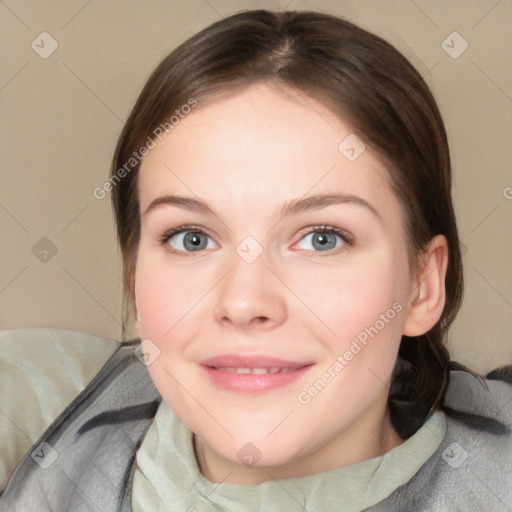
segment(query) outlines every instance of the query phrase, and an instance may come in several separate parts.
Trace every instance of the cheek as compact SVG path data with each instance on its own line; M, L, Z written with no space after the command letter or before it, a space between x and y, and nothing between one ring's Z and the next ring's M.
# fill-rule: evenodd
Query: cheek
M139 252L135 276L135 292L138 312L140 316L139 329L143 350L154 355L148 367L148 371L153 381L168 402L173 405L187 402L182 389L177 383L186 381L180 373L187 344L197 336L196 327L201 324L194 315L204 316L199 299L205 294L205 282L193 277L198 272L188 272L176 265L172 266L162 257L149 250L142 248ZM176 369L175 362L179 363Z
M330 408L332 415L332 426L351 421L365 410L383 391L394 367L402 333L403 315L405 310L403 292L406 288L406 276L399 256L383 251L378 257L361 259L348 270L341 269L328 279L326 275L321 287L315 287L319 316L332 332L321 337L325 350L325 358L310 382L312 388L305 388L304 392L312 397L311 407L319 411ZM328 382L325 386L319 381Z
M308 304L314 305L313 309L317 316L329 329L328 339L337 340L338 349L369 327L379 321L381 315L386 313L394 303L400 303L404 300L402 290L406 289L403 272L394 260L394 255L383 252L353 261L348 266L335 269L331 269L326 273L313 274L308 277L308 273L303 273L303 290ZM393 309L386 319L391 316L395 319L395 312ZM387 331L389 326L391 322L385 326Z
M172 326L171 321L173 319L167 317L165 312L172 307L173 294L171 292L172 288L169 287L171 283L171 277L160 272L158 266L147 264L143 257L138 260L135 281L135 291L137 306L137 310L140 316L140 324L141 336L153 338L158 331L160 336Z
M325 400L324 405L331 401L348 405L355 411L372 401L382 390L394 367L401 338L407 278L406 267L403 263L401 255L390 250L374 254L372 258L362 259L356 264L350 266L350 271L340 271L335 287L331 284L331 297L319 297L317 304L330 304L319 313L334 332L323 338L329 355L325 362L321 371L329 371L335 375L332 386L319 401L318 406Z
M138 312L141 318L140 325L141 335L158 340L170 336L172 331L193 309L200 308L199 300L207 291L209 285L205 281L197 278L198 272L175 265L170 265L166 260L164 255L156 255L142 249L138 257L135 278L135 292Z

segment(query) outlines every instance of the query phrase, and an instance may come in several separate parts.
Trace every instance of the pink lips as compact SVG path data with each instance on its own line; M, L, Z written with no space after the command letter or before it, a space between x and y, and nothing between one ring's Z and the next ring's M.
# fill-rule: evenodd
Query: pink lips
M214 384L226 390L241 393L258 393L286 386L299 378L310 369L313 363L287 360L264 356L257 356L223 355L205 360L200 363Z

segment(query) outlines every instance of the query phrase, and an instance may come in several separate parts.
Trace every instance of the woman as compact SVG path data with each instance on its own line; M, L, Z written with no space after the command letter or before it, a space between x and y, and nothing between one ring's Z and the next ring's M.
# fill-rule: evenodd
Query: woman
M503 510L512 505L512 493L505 477L512 468L510 385L500 380L486 380L450 360L444 340L462 300L462 263L452 200L449 150L440 113L425 82L407 60L385 41L343 20L321 13L249 11L226 18L193 36L162 61L145 85L119 138L106 191L111 191L124 267L126 313L134 312L140 338L123 344L88 387L53 424L16 470L0 503L21 510L123 510L443 510L468 509ZM34 465L35 457L49 462Z

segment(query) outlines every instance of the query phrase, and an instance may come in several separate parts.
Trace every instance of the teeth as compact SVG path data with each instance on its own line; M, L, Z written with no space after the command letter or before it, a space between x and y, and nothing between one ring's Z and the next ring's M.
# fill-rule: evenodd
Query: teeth
M280 372L286 372L293 371L297 368L282 368L284 369L276 368L255 368L231 367L218 367L217 370L240 374L255 374L259 375L266 374L274 374Z

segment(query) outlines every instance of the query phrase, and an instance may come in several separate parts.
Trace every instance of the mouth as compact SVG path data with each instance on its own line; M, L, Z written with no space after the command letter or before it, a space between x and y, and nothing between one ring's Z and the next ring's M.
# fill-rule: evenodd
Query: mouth
M230 392L251 394L265 392L281 388L285 388L304 375L312 367L314 363L278 359L263 356L245 357L234 355L226 355L205 360L200 363L210 380L214 385Z
M287 367L283 368L278 368L274 367L270 368L260 368L238 367L209 367L219 371L231 372L230 373L259 375L272 374L286 372L295 371L301 368L299 365L298 367L290 368Z

